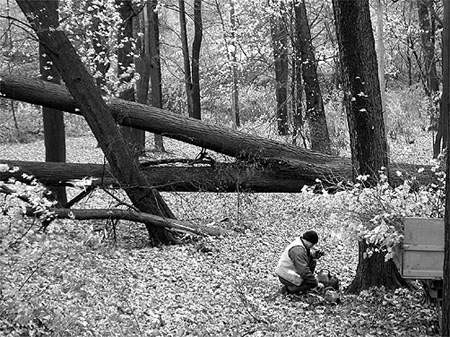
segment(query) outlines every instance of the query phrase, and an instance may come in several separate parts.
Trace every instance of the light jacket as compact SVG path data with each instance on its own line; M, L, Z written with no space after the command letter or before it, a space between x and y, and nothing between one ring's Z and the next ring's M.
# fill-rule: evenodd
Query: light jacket
M283 252L277 265L275 273L280 277L289 282L297 286L300 286L305 278L314 278L313 274L315 266L315 261L312 257L309 251L305 246L301 238L297 238L289 244ZM290 250L295 247L295 256L291 256L294 254L290 254ZM295 259L297 263L293 263Z

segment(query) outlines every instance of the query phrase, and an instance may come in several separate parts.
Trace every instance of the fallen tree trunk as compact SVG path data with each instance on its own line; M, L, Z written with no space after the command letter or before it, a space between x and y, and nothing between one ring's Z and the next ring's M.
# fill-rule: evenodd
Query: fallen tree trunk
M175 191L182 192L236 192L241 191L264 192L300 192L305 184L313 184L315 180L306 180L299 177L288 178L284 177L278 177L278 173L260 168L247 168L237 164L229 164L219 163L212 166L157 166L141 167L142 172L146 175L148 184L157 190L171 192ZM12 177L18 177L23 173L30 174L46 186L74 186L80 182L75 181L85 178L92 178L91 185L100 186L122 188L113 176L108 165L71 163L14 161L0 160L0 164L6 164L11 167L20 167L18 172L0 172L0 181L6 181Z
M247 167L233 163L217 163L213 166L151 166L141 167L142 172L146 175L149 185L161 191L171 192L175 191L182 192L236 192L240 191L263 192L280 192L293 193L300 192L305 185L315 185L315 177L308 177L297 174L294 170L288 174L282 175L278 170L261 167ZM6 164L10 167L20 167L18 172L0 172L0 181L6 181L12 177L18 177L23 173L32 175L43 184L49 186L73 186L77 184L76 180L80 180L84 178L92 178L91 185L118 188L122 187L114 178L108 165L94 164L42 162L0 160L0 164ZM424 173L418 174L416 165L397 167L403 174L403 178L413 174L421 185L438 182L430 167L425 167ZM393 177L394 183L398 184L402 182L399 176ZM326 187L334 187L326 181L322 183ZM351 180L351 172L349 168L347 179Z
M282 143L232 130L210 125L199 120L188 118L149 106L113 98L106 101L110 111L117 122L123 125L130 126L169 137L235 157L260 162L259 169L264 171L268 181L267 186L278 181L286 181L285 185L294 184L292 189L282 187L279 191L274 186L274 191L294 192L301 189L300 184L314 184L316 178L320 178L326 187L340 181L352 181L352 166L349 158L337 157L326 155L291 145ZM0 92L3 97L54 108L81 115L79 107L64 87L36 79L24 78L6 74L0 74ZM421 184L434 181L434 174L424 165L400 164L390 163L390 172L398 170L409 175L417 175ZM396 185L402 182L402 178L392 174L392 182ZM425 166L425 171L418 175L417 170ZM269 191L270 187L258 190L263 192Z
M56 218L62 219L85 220L106 219L121 220L125 220L142 223L147 225L170 229L181 232L192 233L197 235L206 236L204 235L216 236L225 235L227 231L214 227L209 227L190 223L169 218L165 218L150 214L131 210L119 209L79 209L57 208L52 208L48 211L54 214ZM26 212L26 216L37 216L36 212L29 207Z
M340 176L345 177L350 163L350 159L331 156L249 134L208 124L199 120L189 118L157 108L133 102L126 101L115 98L111 98L106 100L110 111L118 124L141 129L219 152L236 158L255 159L269 159L274 162L279 161L294 160L293 164L309 175L316 177L321 174L328 175L332 172L334 176ZM80 108L64 86L49 83L36 79L26 78L5 74L0 74L0 92L3 97L54 108L81 115Z

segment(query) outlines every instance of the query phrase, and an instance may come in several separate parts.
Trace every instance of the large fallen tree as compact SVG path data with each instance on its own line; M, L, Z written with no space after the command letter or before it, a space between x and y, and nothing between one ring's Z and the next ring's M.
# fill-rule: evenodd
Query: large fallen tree
M149 185L160 191L194 192L198 191L209 192L236 192L241 191L264 192L300 192L304 184L313 184L311 180L306 181L300 177L286 177L280 176L273 172L256 167L249 168L237 163L215 163L214 165L192 166L153 166L141 165L141 170L146 175ZM17 167L21 169L13 172L0 172L0 180L5 181L13 177L18 177L23 173L30 174L46 186L70 186L79 185L84 178L92 178L85 181L89 185L117 188L122 187L113 176L108 165L94 164L43 162L0 160L0 164L6 164L10 167Z
M238 163L215 163L214 165L202 166L157 166L141 164L141 170L146 176L149 185L160 191L173 192L240 192L244 191L259 192L280 192L293 193L300 192L305 185L311 185L315 183L314 178L305 177L293 171L288 174L280 174L280 170L271 169L260 166L247 167ZM31 175L46 186L75 186L80 184L82 179L88 178L85 183L94 186L117 188L122 187L113 176L108 165L96 164L18 161L0 160L0 164L6 164L10 167L17 167L21 169L14 172L0 172L0 181L6 181L10 178L18 177L23 173ZM416 175L420 184L426 184L437 181L435 176L429 168L425 169L421 174L417 174L415 165L407 165L400 168L403 173L403 177L407 175ZM395 183L401 183L402 178L395 175L393 179ZM351 180L350 170L346 179Z
M116 121L120 124L164 135L171 138L212 150L253 163L245 168L241 165L221 166L228 175L225 191L233 191L237 182L250 181L254 178L257 182L248 184L249 188L264 192L298 192L304 184L313 184L318 177L326 187L332 185L339 181L350 181L352 177L352 166L349 158L326 155L302 148L237 131L208 124L202 121L186 117L157 108L115 98L111 98L106 101L110 111ZM64 86L50 83L44 81L5 74L0 74L0 92L3 97L54 108L81 115L80 108ZM179 169L164 167L167 172L164 176L167 181L160 180L156 185L161 187L179 177L171 175L185 173L184 177L192 176L192 182L205 173L205 180L215 176L217 180L215 185L207 184L194 185L208 191L220 189L221 178L217 171L203 168L193 168ZM418 175L422 184L433 181L433 173L427 169L419 175L417 171L423 165L402 164L390 163L391 172L398 170L408 175ZM172 184L173 189L190 190L185 183L180 185ZM392 183L397 184L402 181L402 177L392 176ZM248 174L249 170L253 172L253 176Z

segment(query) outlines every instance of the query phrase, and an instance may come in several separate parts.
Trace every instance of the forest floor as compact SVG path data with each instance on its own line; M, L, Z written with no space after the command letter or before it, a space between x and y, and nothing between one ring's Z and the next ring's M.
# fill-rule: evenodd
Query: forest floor
M228 229L232 234L224 237L196 239L185 236L186 244L154 248L148 247L145 227L129 223L55 221L45 235L34 230L30 222L14 222L6 215L0 216L0 325L0 335L105 336L398 336L437 336L437 315L433 306L421 304L421 291L398 290L391 292L380 289L362 292L359 296L342 294L342 304L334 305L309 297L297 298L276 294L281 287L273 272L279 256L287 243L308 228L319 232L319 245L327 254L319 261L317 269L327 268L341 279L344 289L354 276L357 262L357 245L344 224L334 221L329 209L309 203L302 194L285 194L163 193L164 197L179 219L214 224ZM391 153L394 160L427 164L430 158L431 140L425 137L414 144L391 144ZM103 157L93 138L68 138L68 162L103 162ZM44 160L43 141L27 144L0 144L0 159ZM200 149L167 139L166 144L171 157L194 156ZM115 202L96 190L80 207L107 207ZM150 152L151 159L160 156ZM31 230L20 229L29 226Z

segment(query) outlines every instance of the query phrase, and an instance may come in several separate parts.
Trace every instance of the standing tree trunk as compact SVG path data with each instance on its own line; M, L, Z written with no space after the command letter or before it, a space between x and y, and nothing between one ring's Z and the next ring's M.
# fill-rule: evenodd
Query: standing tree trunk
M149 44L148 21L146 9L149 5L146 3L143 11L137 16L133 22L133 32L135 33L136 45L136 49L139 56L134 60L136 72L140 75L136 82L136 102L143 104L148 104L148 98L151 64L149 49L148 44ZM144 133L144 143L145 141L145 131ZM155 141L155 148L156 146L156 139Z
M283 19L285 10L283 3L272 3L272 6L276 7L278 13L271 16L271 33L274 59L275 81L275 90L277 107L276 111L278 134L283 135L288 135L288 120L287 97L288 75L288 34L285 23Z
M436 137L434 141L433 148L433 158L437 158L441 152L445 147L447 143L448 133L447 125L448 115L446 111L446 107L450 99L448 90L443 90L440 100L439 109L439 116L437 124L437 132ZM448 63L449 44L448 46L449 41L445 38L443 33L442 35L442 63L443 73L448 67Z
M145 39L149 49L148 49L150 60L150 64L151 98L152 106L162 108L162 78L161 73L160 50L159 27L159 21L157 9L158 0L149 0L147 4L147 10L145 14L146 20L147 31ZM155 134L154 141L156 149L161 152L165 151L164 147L163 138L161 134Z
M101 90L96 86L92 77L82 63L74 48L66 36L61 30L54 29L43 29L49 20L47 9L48 1L44 0L17 0L18 4L26 16L32 27L38 35L40 43L44 46L47 53L58 70L70 93L79 105L86 120L98 142L110 165L113 174L125 191L133 204L141 211L165 217L173 218L175 217L157 191L148 185L146 178L139 169L137 158L133 156L118 128L107 105L101 96ZM153 244L173 242L172 234L164 229L146 226Z
M421 40L424 58L424 73L422 74L425 78L427 93L431 98L439 91L439 81L436 68L435 45L435 19L432 14L431 7L433 4L433 0L418 0L418 14L421 33Z
M292 46L293 50L292 57L292 76L291 83L292 91L291 89L292 101L292 116L293 138L293 144L297 145L299 140L299 136L302 136L303 121L302 104L303 89L302 76L302 63L300 47L299 30L299 25L296 25L294 21L292 39ZM293 15L291 16L295 16L295 2L292 3Z
M446 165L446 196L445 219L445 247L444 252L443 283L442 325L441 336L450 336L450 212L450 156L447 151ZM449 50L450 46L450 5L448 1L444 1L444 11L443 50L446 53L443 53L443 91L447 93L450 89L450 73L449 69L450 59L450 54ZM450 104L447 94L447 99L442 102L442 114L447 116L446 123L446 134L448 134L450 127L450 118L448 118L450 111ZM448 149L450 149L450 137L449 137L446 144Z
M426 94L429 96L432 104L431 124L437 132L437 134L433 146L433 157L437 158L443 148L445 147L446 141L443 136L446 125L444 114L439 113L439 117L435 116L434 111L439 109L434 109L438 104L439 80L437 74L435 48L435 29L436 31L435 19L432 8L433 4L433 0L418 0L418 15L421 34L421 42L422 46L424 63L423 64L423 70L421 76L424 77L424 85ZM443 56L447 51L443 48L442 52ZM443 92L443 96L449 93ZM442 107L438 110L442 110Z
M385 93L386 89L385 76L385 56L384 33L384 7L383 0L376 0L376 7L377 21L376 30L377 35L376 44L376 49L378 64L378 72L380 85L380 89L382 104L385 127L387 127L387 112L385 108Z
M58 111L50 108L42 107L43 117L44 136L45 150L45 160L48 162L66 162L65 128L64 123L64 115L62 111ZM44 47L39 43L39 58L41 79L60 84L60 76L56 68L53 64L49 56L46 52ZM48 21L42 24L42 29L54 29L59 26L58 1L50 1L47 8L48 14ZM67 201L66 191L64 187L49 187L49 189L55 196L57 201L63 206Z
M135 60L136 72L140 75L136 83L136 102L143 104L148 104L148 98L150 75L150 65L151 63L148 42L149 44L148 35L148 21L146 9L149 6L147 2L144 9L133 23L134 23L134 30L136 37L136 48L139 56Z
M377 180L379 169L388 167L387 147L379 83L377 71L377 61L368 0L333 0L333 4L335 19L344 84L345 99L350 136L354 180L359 175L370 175L369 181L373 183ZM347 290L353 294L373 286L384 286L390 289L405 285L392 260L384 262L384 255L375 253L371 257L363 258L367 247L367 242L363 240L359 244L359 261L355 278Z
M133 101L135 100L135 94L132 82L134 72L133 68L134 62L132 47L133 35L133 18L135 14L133 9L131 0L116 0L116 2L122 22L120 26L120 30L118 36L118 43L119 47L117 51L118 73L120 87L119 97L126 100ZM138 155L144 150L145 142L145 133L139 130L126 127L122 127L122 133L126 141L132 149L135 154Z
M240 119L239 96L238 72L237 57L237 49L236 32L237 26L236 19L235 4L235 0L230 0L230 41L228 49L229 56L229 60L231 64L232 80L232 98L231 115L232 123L233 127L240 127Z
M193 118L192 84L191 69L189 51L188 45L187 30L186 18L185 5L185 0L179 0L179 10L180 32L180 36L181 40L183 57L184 65L184 71L185 87L187 99L188 115Z
M192 91L193 113L193 117L197 119L201 119L201 111L200 88L200 76L199 72L200 54L202 39L203 30L202 17L202 0L194 0L194 37L192 47Z
M325 153L331 153L331 144L326 119L323 102L317 74L317 64L314 53L309 25L304 0L298 0L295 7L296 25L298 25L300 51L302 59L302 74L304 82L306 104L307 108L305 117L308 122L310 131L311 149L317 151Z

